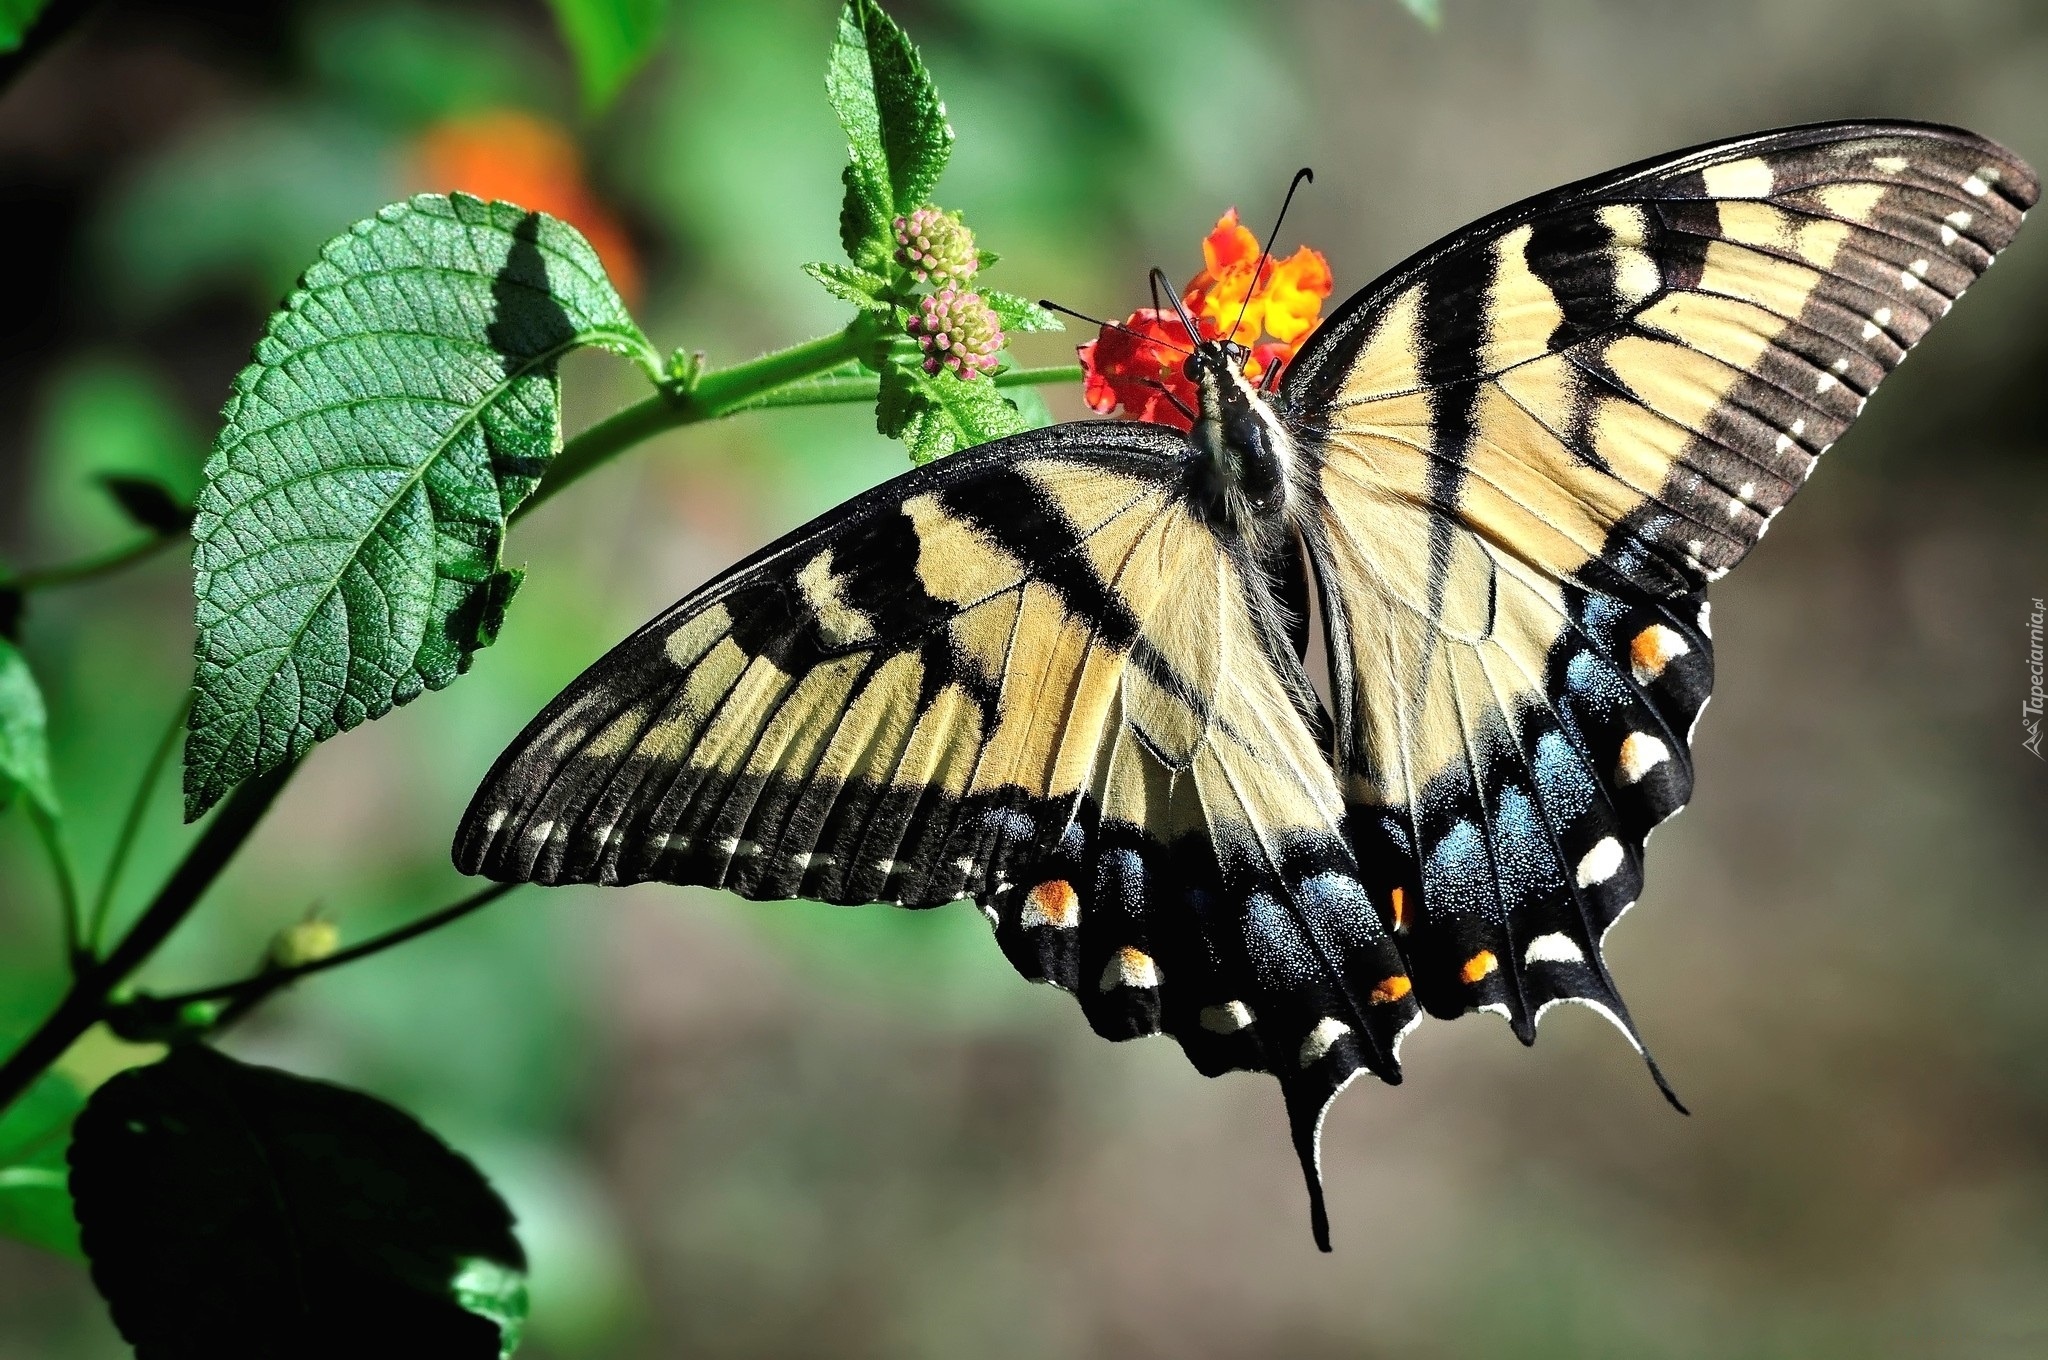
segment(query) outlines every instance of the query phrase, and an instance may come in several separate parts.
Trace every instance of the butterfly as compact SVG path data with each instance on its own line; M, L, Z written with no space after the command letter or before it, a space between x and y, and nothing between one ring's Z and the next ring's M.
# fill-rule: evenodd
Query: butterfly
M1525 1044L1557 1003L1592 1006L1643 1047L1601 956L1603 936L1639 897L1646 840L1691 794L1690 739L1713 682L1707 585L1743 559L1888 373L2015 234L2039 181L2011 152L1957 128L1848 121L1755 134L1647 160L1510 206L1430 246L1349 299L1306 342L1275 389L1250 384L1234 344L1201 340L1185 361L1200 398L1192 431L1118 420L1056 424L965 451L891 480L797 530L684 598L590 667L514 740L477 791L454 844L458 868L508 882L703 884L755 899L978 905L1017 970L1070 991L1103 1037L1169 1033L1203 1074L1260 1069L1281 1083L1320 1248L1330 1249L1319 1142L1328 1105L1362 1071L1396 1083L1402 1041L1424 1018L1497 1013ZM1329 701L1311 683L1305 619L1324 625Z

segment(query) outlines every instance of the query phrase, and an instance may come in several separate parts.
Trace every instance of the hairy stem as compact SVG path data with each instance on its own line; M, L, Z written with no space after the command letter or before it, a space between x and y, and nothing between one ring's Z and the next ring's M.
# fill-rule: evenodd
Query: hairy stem
M752 410L792 406L875 401L880 380L872 376L822 376L858 357L868 342L858 322L842 331L724 369L703 373L688 387L671 387L596 424L565 443L534 492L510 516L517 521L565 487L642 441L671 429ZM998 387L1080 381L1083 372L1076 364L1043 368L1006 370L993 379Z
M872 403L879 395L879 377L871 375L821 377L795 383L759 394L732 410L728 414L779 407L844 403ZM1032 386L1081 381L1084 375L1079 364L1037 368L1019 368L999 371L992 380L996 387Z
M824 373L857 357L864 342L855 324L837 333L771 353L729 368L703 373L690 385L666 387L649 399L616 414L569 440L555 457L539 485L511 516L517 520L570 484L627 449L662 431L723 416L763 391Z
M299 766L296 761L238 785L142 914L104 958L79 971L55 1009L0 1067L0 1111L4 1109L104 1014L110 994L163 943L183 920L253 830Z

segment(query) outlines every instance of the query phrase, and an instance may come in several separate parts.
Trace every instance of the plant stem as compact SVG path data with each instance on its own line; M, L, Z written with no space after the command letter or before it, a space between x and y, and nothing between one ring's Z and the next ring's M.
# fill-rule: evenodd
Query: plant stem
M451 904L418 919L320 959L288 967L273 967L236 981L150 999L152 1005L169 1009L207 1000L225 1000L233 1003L217 1024L238 1016L272 993L304 977L363 959L438 929L475 912L504 896L520 884L496 882Z
M146 765L108 859L84 927L83 946L94 957L98 957L108 912L120 878L137 837L152 794L170 757L184 731L192 700L189 690L178 706Z
M153 535L134 543L73 562L28 571L0 580L0 587L26 593L34 590L77 583L114 573L153 555L173 542L186 541L183 535Z
M29 809L31 820L48 857L59 894L62 913L67 971L75 973L80 969L83 937L81 923L80 897L75 869L64 841L58 819L31 802Z
M532 494L513 513L512 520L521 518L568 485L635 444L663 431L723 416L761 392L828 371L857 357L864 343L856 323L842 331L778 351L738 365L701 374L689 387L665 387L656 395L593 426L565 444Z
M819 377L857 357L869 342L856 323L842 331L724 369L703 373L689 388L664 388L655 395L608 418L567 441L532 494L514 510L511 519L516 522L565 487L636 444L664 431L751 410L876 400L879 389L878 377ZM994 377L998 387L1079 381L1083 375L1078 364L1042 368L1005 370Z
M241 784L234 790L149 905L105 958L79 972L54 1010L0 1067L0 1111L7 1106L103 1015L109 995L170 936L250 834L299 766L297 760Z
M726 414L788 406L818 405L875 401L879 393L879 378L871 375L823 377L791 384L762 393ZM1047 367L1007 369L997 373L993 380L995 387L1032 386L1081 381L1084 375L1079 364Z

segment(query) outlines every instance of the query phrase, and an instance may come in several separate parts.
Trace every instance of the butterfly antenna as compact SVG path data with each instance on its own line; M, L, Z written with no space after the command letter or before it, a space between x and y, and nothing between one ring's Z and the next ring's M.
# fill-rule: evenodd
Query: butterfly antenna
M1124 333L1138 339L1182 353L1192 353L1188 348L1159 337L1145 335L1119 323L1103 320L1064 306L1047 299L1040 299L1038 305L1052 311L1066 315L1099 327Z
M1294 176L1254 269L1251 283L1237 318L1225 339L1233 338L1247 313L1250 300L1257 290L1264 266L1269 259L1286 213L1297 190L1303 182L1313 183L1312 168L1302 167Z
M1155 267L1150 271L1149 278L1155 292L1155 297L1160 286L1164 285L1166 295L1172 302L1174 311L1182 322L1192 340L1200 342L1201 334L1195 322L1186 309L1177 291L1173 288L1171 283L1159 268Z

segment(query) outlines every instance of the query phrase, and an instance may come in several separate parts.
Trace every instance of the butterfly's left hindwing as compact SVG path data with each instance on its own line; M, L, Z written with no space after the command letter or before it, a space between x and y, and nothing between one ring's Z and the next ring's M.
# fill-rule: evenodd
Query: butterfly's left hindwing
M991 916L1001 947L1023 973L1070 989L1104 1036L1171 1032L1203 1072L1264 1068L1283 1080L1322 1235L1315 1134L1329 1096L1363 1065L1393 1079L1397 1041L1418 1014L1400 956L1362 885L1342 824L1344 803L1304 712L1313 703L1266 572L1195 512L1185 494L1187 441L1159 427L1096 424L1029 433L907 474L808 526L684 600L589 669L513 744L481 788L457 837L456 860L464 871L542 883L663 881L723 887L745 896L928 906L971 897Z

